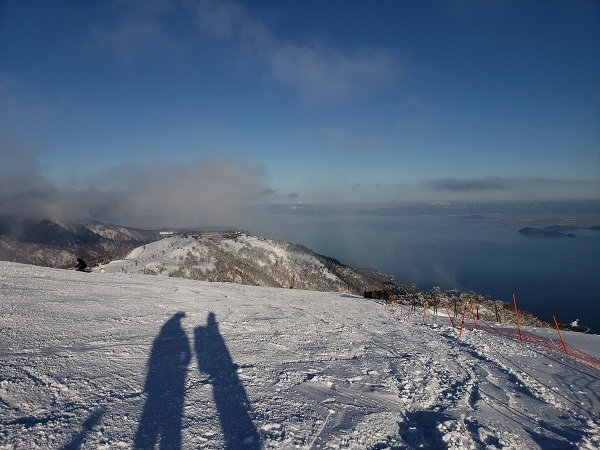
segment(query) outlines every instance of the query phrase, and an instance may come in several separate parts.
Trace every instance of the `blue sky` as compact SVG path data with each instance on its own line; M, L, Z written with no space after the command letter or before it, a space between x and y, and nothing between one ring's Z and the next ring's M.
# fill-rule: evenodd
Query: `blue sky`
M0 154L4 183L1 209L69 211L98 216L110 209L113 220L153 214L174 214L178 206L189 205L220 215L219 207L256 203L372 203L401 204L424 201L464 202L600 198L600 3L595 0L561 1L544 0L370 1L190 1L26 1L0 1ZM32 206L30 199L39 193L41 199ZM86 201L73 201L85 194Z

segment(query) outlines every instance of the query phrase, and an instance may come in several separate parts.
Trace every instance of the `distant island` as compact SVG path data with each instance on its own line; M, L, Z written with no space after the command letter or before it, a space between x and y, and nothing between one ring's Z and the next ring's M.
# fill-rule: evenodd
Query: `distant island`
M564 233L568 231L582 230L584 229L589 230L600 231L600 226L582 227L571 226L557 225L553 225L543 228L543 229L531 227L526 227L519 230L519 233L534 237L559 237L563 236L570 237L576 237L575 233Z
M546 228L542 229L531 227L526 227L519 230L519 233L523 234L527 236L538 237L562 237L566 236L571 237L575 237L575 234L571 233L566 234L561 232Z

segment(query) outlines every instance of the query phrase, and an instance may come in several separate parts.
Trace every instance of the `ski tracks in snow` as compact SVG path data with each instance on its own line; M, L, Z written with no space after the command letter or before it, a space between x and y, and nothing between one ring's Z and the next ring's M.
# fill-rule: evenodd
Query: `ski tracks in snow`
M459 339L457 330L435 324L406 323L398 322L397 339L379 341L376 333L365 340L364 352L354 358L364 361L362 366L380 367L380 372L367 370L361 375L340 380L333 377L312 377L297 386L296 391L323 404L321 424L313 441L316 445L346 448L362 448L355 431L367 427L372 436L381 435L377 448L529 448L555 446L563 448L594 448L598 445L597 426L583 411L574 407L555 394L563 390L569 396L573 395L572 381L580 381L581 373L570 375L563 385L549 389L528 372L536 371L526 366L526 359L541 357L520 344L477 332L470 332ZM514 434L515 425L526 430L526 435ZM587 379L585 389L590 389L590 383L597 388L599 384ZM352 416L355 409L363 411L359 418ZM387 360L385 364L378 360L378 354ZM499 357L499 351L511 356ZM593 395L591 390L579 394ZM579 432L582 428L587 430L583 435ZM398 430L392 432L395 423Z
M596 448L599 442L595 428L586 408L574 408L568 397L577 397L577 392L587 399L587 408L595 408L589 402L589 398L600 385L590 377L586 379L586 390L593 384L594 388L586 392L578 391L577 383L581 381L582 373L577 371L565 372L562 367L563 382L559 383L560 377L549 377L549 373L538 368L552 367L551 361L538 361L533 365L528 364L528 359L544 360L543 356L526 346L478 331L466 333L459 341L456 330L451 328L443 333L435 332L441 352L428 354L447 354L440 361L451 373L450 379L454 380L456 389L449 387L458 401L446 406L443 401L437 406L454 416L458 414L468 433L460 433L469 437L471 446L487 448L530 448L536 444L543 448L549 447L566 448ZM510 430L517 426L526 429L527 436L518 436ZM447 438L454 434L445 432L446 438L442 438L444 445L448 444ZM573 431L588 427L587 432L583 434ZM465 375L462 384L455 382L461 379L461 370ZM495 417L494 426L490 426L489 417ZM434 330L438 325L420 326ZM443 373L433 377L444 381Z

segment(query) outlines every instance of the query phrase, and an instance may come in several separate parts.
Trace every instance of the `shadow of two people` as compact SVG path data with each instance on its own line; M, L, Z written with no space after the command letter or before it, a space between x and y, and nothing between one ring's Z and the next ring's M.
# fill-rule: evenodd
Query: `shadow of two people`
M185 397L185 385L188 367L191 360L191 353L187 335L180 324L186 313L180 312L171 317L162 327L154 342L148 362L148 369L145 387L147 398L134 441L134 449L154 449L158 442L161 449L181 449L181 435ZM224 440L224 449L236 449L240 448L252 450L260 448L260 437L249 415L251 408L246 392L237 375L237 366L233 361L218 327L215 314L211 312L208 316L206 326L200 326L194 329L194 344L199 370L208 376L213 388L213 396L220 422Z

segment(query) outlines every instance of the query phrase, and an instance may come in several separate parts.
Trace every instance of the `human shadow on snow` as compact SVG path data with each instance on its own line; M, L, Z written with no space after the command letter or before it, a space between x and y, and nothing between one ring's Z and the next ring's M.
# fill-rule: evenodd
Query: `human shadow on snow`
M224 437L224 450L230 450L242 448L246 450L260 449L260 437L249 415L251 408L246 392L237 374L237 366L233 361L223 338L220 333L214 312L208 315L206 326L195 327L195 350L197 355L199 371L208 374L213 390L213 394Z
M158 443L161 449L181 449L181 432L182 418L185 396L185 384L191 353L188 338L181 325L181 320L186 313L180 312L173 315L162 327L159 334L154 341L148 363L148 370L145 385L145 391L147 398L134 441L134 449L152 449Z

